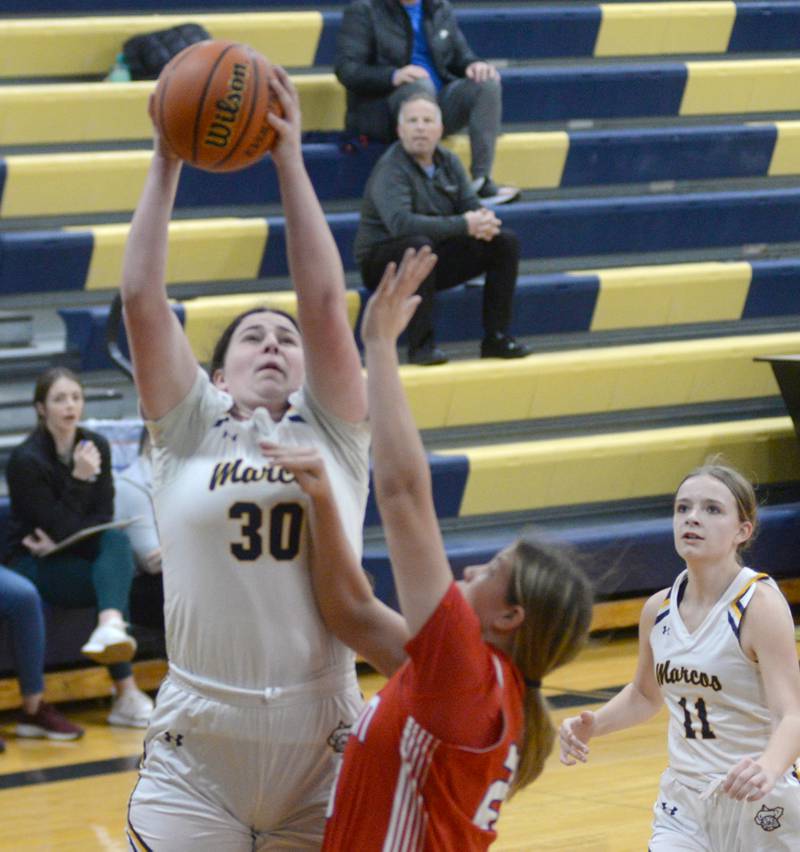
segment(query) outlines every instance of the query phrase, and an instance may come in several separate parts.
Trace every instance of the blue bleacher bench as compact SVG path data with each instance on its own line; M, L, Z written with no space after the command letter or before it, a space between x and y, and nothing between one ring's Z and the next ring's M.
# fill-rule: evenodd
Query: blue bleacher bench
M658 194L585 199L565 199L518 203L502 209L503 224L518 234L523 259L550 258L729 247L749 244L794 242L800 240L800 189L794 187L745 191ZM0 234L0 293L7 294L109 289L118 287L127 226L113 225L82 229L35 231L7 231ZM181 249L172 251L167 283L247 280L288 274L284 218L276 216L264 218L184 221L173 223L170 241L181 240ZM329 213L327 219L347 270L356 269L352 248L358 222L358 212Z
M521 276L518 280L511 333L518 336L560 334L630 328L800 315L800 258L725 263L686 264ZM105 340L109 309L107 305L59 309L66 326L66 349L79 358L80 371L107 369L113 366L107 354ZM482 288L468 285L438 294L436 309L437 338L442 342L479 341L482 335L481 316ZM192 311L192 300L172 305L181 324L185 324L187 313ZM354 329L356 333L369 293L363 287L358 292L360 303ZM119 345L124 354L128 352L124 329L120 329ZM270 294L252 296L260 303L269 304ZM620 291L620 279L629 278L629 287ZM196 353L202 360L205 350Z
M800 122L778 122L690 127L552 131L543 133L506 133L499 138L494 170L497 180L529 189L536 189L730 178L800 175ZM151 156L147 151L14 155L0 160L0 218L130 211L136 204ZM333 142L307 142L303 147L306 165L321 200L359 200L372 169L386 147L379 143L352 143L345 135ZM185 166L180 177L175 208L217 207L222 199L229 207L279 202L277 176L269 157L244 171L220 175ZM469 151L466 137L459 136L446 141L469 166Z
M777 58L680 61L639 61L626 63L529 66L511 66L501 69L503 92L503 123L506 128L515 124L620 118L688 117L787 112L800 110L800 58ZM144 140L152 137L152 128L147 116L147 101L155 86L150 80L124 83L79 82L8 85L0 87L0 110L4 115L4 144L18 146L134 140ZM343 131L345 92L332 73L294 75L301 102L304 132L330 133Z
M525 59L659 54L714 54L797 50L800 46L800 3L790 0L782 2L650 3L600 3L574 7L571 3L515 8L485 0L482 8L458 8L456 12L461 29L477 54L486 58ZM203 21L203 12L219 12L219 0L201 0L165 4L159 0L4 0L2 11L28 14L91 13L179 13L182 6L214 35L214 28ZM341 13L338 9L321 13L323 23L313 65L330 65ZM288 6L281 0L238 0L234 7L246 16L246 9L261 12ZM314 11L317 5L307 0L293 0L293 8ZM345 6L348 0L331 0L328 6Z

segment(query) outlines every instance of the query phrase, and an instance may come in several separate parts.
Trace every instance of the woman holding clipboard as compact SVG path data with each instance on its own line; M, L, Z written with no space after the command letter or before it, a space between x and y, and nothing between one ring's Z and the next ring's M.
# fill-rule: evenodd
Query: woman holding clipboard
M34 401L38 423L29 436L12 453L6 470L11 507L7 559L9 566L34 584L45 602L67 608L97 606L99 622L81 651L96 662L108 665L116 695L108 723L133 727L146 727L153 704L150 698L136 687L130 663L136 651L136 641L127 633L125 621L134 566L131 548L125 532L112 526L114 493L109 444L102 436L79 426L84 404L83 388L77 375L63 367L47 369L35 382ZM91 534L88 528L99 527Z

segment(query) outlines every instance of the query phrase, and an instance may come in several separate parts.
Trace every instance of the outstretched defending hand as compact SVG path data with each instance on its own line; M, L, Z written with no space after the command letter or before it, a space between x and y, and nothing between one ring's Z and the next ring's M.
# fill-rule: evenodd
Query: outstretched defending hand
M332 490L323 459L318 449L312 446L286 446L263 441L259 445L263 454L268 461L281 467L288 472L294 475L298 484L313 500L328 495L332 495Z
M429 246L425 246L418 251L407 249L398 268L393 262L388 265L375 292L368 302L362 323L361 334L365 343L381 341L395 342L410 320L421 299L416 293L419 286L430 273L438 259Z
M280 168L292 158L301 156L301 115L299 95L287 72L281 66L273 65L269 83L279 100L283 110L283 118L272 111L268 115L268 121L277 132L278 138L272 150L271 155L276 167Z
M588 759L589 750L588 743L594 731L595 725L595 714L590 711L583 711L579 716L569 717L562 722L559 733L560 755L561 762L566 765L574 765L579 761L585 763Z

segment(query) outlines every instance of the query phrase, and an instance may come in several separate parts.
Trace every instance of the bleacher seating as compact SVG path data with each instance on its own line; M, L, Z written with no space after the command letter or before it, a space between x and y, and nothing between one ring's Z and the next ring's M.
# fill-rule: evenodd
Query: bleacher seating
M772 189L656 194L518 202L502 211L502 222L518 234L522 259L590 256L728 247L762 243L800 241L800 187ZM128 225L113 224L61 230L17 230L0 233L0 291L5 293L48 292L57 280L59 290L92 290L117 288ZM261 218L177 220L170 225L170 259L167 271L167 283L256 279L288 275L284 220L280 215ZM352 248L358 222L358 211L330 213L327 217L346 270L356 271Z
M798 258L759 261L662 265L521 276L518 282L512 331L516 335L549 335L634 330L708 323L729 323L767 318L779 319L800 313L800 289L795 285L800 271ZM173 310L185 328L198 360L207 361L219 332L237 313L259 305L268 305L292 312L296 309L292 291L274 291L267 294L207 296L174 303ZM75 354L82 370L101 370L112 366L105 343L110 307L104 306L63 308L59 311L67 330L67 349ZM476 340L480 334L481 288L468 286L441 293L437 300L437 334L441 342ZM348 292L351 322L356 331L369 292L362 288ZM127 352L124 334L118 340L123 352Z
M615 118L656 118L785 112L800 110L800 59L766 59L650 62L529 67L511 66L502 70L504 122L508 124ZM0 87L0 110L4 116L4 140L7 145L26 145L109 142L149 139L150 126L146 111L147 100L155 85L151 80L103 85L91 82L19 84ZM295 80L301 99L304 131L320 132L343 130L344 90L332 73L299 74Z
M800 4L794 0L774 2L673 2L642 4L609 3L574 7L570 4L488 9L457 8L457 18L466 38L485 57L522 60L549 58L741 53L797 50L800 46ZM0 77L104 75L123 40L133 35L185 22L187 14L145 14L162 4L145 0L114 2L106 0L95 7L105 15L86 21L69 18L0 21ZM219 0L193 0L191 19L203 25L213 37L247 41L274 61L294 67L332 65L336 35L341 15L340 10L275 12L261 11L275 5L310 6L303 2L285 3L253 2L250 14L219 14ZM92 12L93 3L87 0L35 0L20 0L19 12L60 11ZM113 17L114 7L140 10L142 14ZM5 0L4 10L15 11L14 0ZM239 0L236 8L245 9L249 3ZM44 55L35 55L44 46Z
M626 601L668 584L679 565L672 546L669 498L682 473L719 451L756 479L765 501L755 563L783 579L800 579L795 553L800 529L800 449L768 364L752 359L800 349L800 144L800 1L730 2L705 1L584 4L483 1L457 9L461 26L478 54L501 61L505 112L494 177L523 186L525 198L499 212L520 237L524 261L512 331L541 351L519 362L477 361L481 288L470 284L439 296L436 334L454 357L446 367L403 367L403 382L429 450L435 501L453 568L484 560L529 524L582 550L603 599ZM305 0L239 0L233 13L216 0L170 1L140 0L5 0L0 30L0 221L0 304L58 311L67 331L62 356L101 376L111 367L105 339L110 297L118 282L128 224L149 160L146 102L153 82L99 83L128 36L194 19L219 38L244 39L290 69L303 100L305 157L350 277L349 313L355 334L368 293L358 287L352 248L362 187L383 146L343 135L344 92L330 70L343 0L334 0L321 12ZM245 172L217 176L186 167L179 187L167 275L175 311L201 361L227 318L257 303L293 310L275 171L268 160ZM364 563L383 599L395 601L386 552L372 498L367 511ZM76 662L78 649L66 637L84 615L51 611L52 666ZM446 142L466 161L470 153L464 136ZM631 625L635 608L602 625ZM151 588L137 606L144 621ZM8 504L0 497L0 537ZM0 640L0 672L9 666Z
M747 178L800 175L800 121L773 122L694 127L526 132L507 133L499 139L495 171L498 181L512 181L526 190L724 178ZM0 219L132 211L150 160L149 150L9 156L0 162ZM217 175L189 167L182 172L175 208L213 207L224 194L227 204L244 206L278 202L277 180L270 160L265 160L245 172ZM375 143L360 148L333 142L314 142L304 145L305 162L323 200L360 200L369 171L385 148ZM466 163L468 156L467 138L458 135L447 142Z

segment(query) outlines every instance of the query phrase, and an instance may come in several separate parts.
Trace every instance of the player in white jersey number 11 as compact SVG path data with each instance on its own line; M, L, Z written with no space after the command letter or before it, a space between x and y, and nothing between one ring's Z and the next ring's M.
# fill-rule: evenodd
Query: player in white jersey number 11
M675 548L687 566L671 587L654 594L644 606L640 621L639 660L633 681L601 709L565 719L560 729L561 759L567 766L589 759L589 739L641 723L656 714L665 702L669 711L669 765L662 778L654 813L650 852L752 852L800 849L800 780L794 765L800 754L800 679L791 611L772 578L743 566L741 554L753 538L757 521L755 495L751 484L734 469L713 459L684 478L675 495L673 525Z

